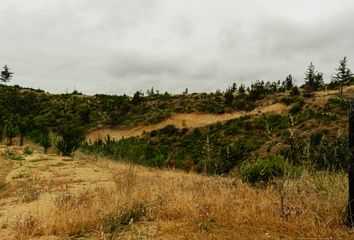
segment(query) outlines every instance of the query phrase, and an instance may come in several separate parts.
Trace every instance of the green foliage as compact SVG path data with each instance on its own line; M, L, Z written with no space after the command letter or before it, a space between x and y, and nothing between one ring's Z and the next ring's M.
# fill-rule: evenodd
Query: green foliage
M299 96L300 94L300 92L297 86L295 86L291 88L290 96Z
M160 130L160 133L165 135L170 136L174 135L177 131L178 129L174 126L176 125L170 124L166 126Z
M49 147L50 148L52 146L52 142L50 138L50 134L48 130L45 130L41 132L39 138L39 144L44 147L44 152L46 153Z
M78 127L70 127L63 129L61 132L61 138L56 144L56 146L61 153L65 156L70 156L80 145L84 140L84 131L82 128Z
M340 66L336 69L336 72L333 77L332 80L331 85L336 87L339 86L340 88L340 94L342 94L343 90L343 86L349 83L351 80L353 76L352 72L351 71L347 66L347 59L345 56L343 59L339 61Z
M145 140L133 137L134 138L122 139L118 141L112 140L108 137L105 141L98 141L91 143L86 142L82 144L81 150L86 153L98 155L107 156L117 160L127 161L151 167L161 167L165 164L167 157L167 153L163 149L159 149Z
M26 146L23 150L23 155L32 155L33 153L33 149L27 146L27 148Z
M20 134L20 146L24 145L23 144L25 135L27 134L28 128L26 121L22 121L18 123L18 130Z
M224 101L227 106L232 106L234 99L234 90L230 89L226 91L224 95Z
M16 128L11 124L7 124L4 129L5 135L7 137L9 144L12 144L12 140L16 135Z
M266 183L274 179L274 178L284 176L286 172L289 167L289 165L282 156L273 156L275 157L259 160L254 163L248 163L244 165L241 169L241 174L243 181L254 184L260 182Z
M4 82L5 83L10 81L14 73L9 71L9 69L7 65L6 64L3 68L3 72L2 70L0 76L0 81Z
M169 125L162 129L153 131L140 138L131 138L118 140L113 140L108 138L104 141L87 142L83 144L81 150L89 154L100 155L119 160L127 161L152 167L172 167L181 168L187 170L194 170L211 174L225 174L241 163L249 158L252 152L256 150L263 144L266 139L262 133L265 127L262 119L262 124L257 124L248 117L243 118L230 121L224 124L219 124L208 127L202 130L197 128L192 131L185 129L177 129L174 125ZM287 118L279 116L269 116L269 120L274 130L286 126ZM239 139L234 139L234 134L240 134ZM243 137L245 133L248 137Z
M284 82L283 81L283 86L285 89L286 90L292 90L293 86L293 78L291 74L289 74L286 78Z
M290 105L296 103L300 101L304 101L299 98L300 97L295 96L293 97L285 97L281 99L281 103L282 102L287 105L289 106Z
M338 98L329 98L325 106L324 111L329 112L337 112L342 115L346 115L349 108L349 103L346 99Z
M290 109L289 113L292 114L296 114L300 112L301 112L301 109L302 111L304 104L305 106L305 102L301 99L297 101Z
M305 82L304 86L305 90L307 93L311 93L318 90L322 87L323 83L323 74L316 71L315 68L315 67L312 62L311 62L307 69L307 70L305 73Z
M7 159L11 160L20 161L24 160L24 158L22 154L19 154L14 151L11 149L8 148L1 154L4 155Z
M346 137L343 137L338 131L338 134L334 136L329 134L328 130L324 130L320 131L316 131L307 137L302 137L295 134L291 135L288 141L288 147L281 151L281 154L291 163L295 165L302 165L306 166L310 168L321 170L334 171L345 169L348 165L349 158L348 145L348 141Z

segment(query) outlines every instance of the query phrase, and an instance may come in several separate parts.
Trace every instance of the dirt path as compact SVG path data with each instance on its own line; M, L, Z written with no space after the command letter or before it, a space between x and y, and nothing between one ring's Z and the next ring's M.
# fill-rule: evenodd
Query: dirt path
M163 121L159 123L151 125L143 126L138 126L128 129L107 128L103 128L95 130L89 133L86 137L89 140L103 139L109 134L111 138L118 139L123 137L127 138L128 137L139 136L146 132L150 132L154 130L160 129L170 124L174 125L178 128L194 128L203 127L220 122L228 121L229 120L239 118L246 115L257 115L271 113L285 113L289 110L285 105L280 103L276 103L268 106L263 107L259 107L250 112L241 111L239 112L227 113L218 115L214 114L193 113L187 114L175 114Z

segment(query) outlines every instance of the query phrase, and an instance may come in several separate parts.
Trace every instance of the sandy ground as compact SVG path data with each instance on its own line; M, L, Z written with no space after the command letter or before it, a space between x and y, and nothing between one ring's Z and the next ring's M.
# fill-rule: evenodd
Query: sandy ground
M41 216L45 216L54 209L57 196L67 192L81 192L103 186L107 187L114 184L111 173L107 170L94 165L88 161L82 160L78 161L69 157L63 157L52 154L44 154L35 152L21 161L17 160L6 160L2 155L0 158L0 179L5 180L6 184L5 188L0 189L0 239L17 239L14 232L11 229L26 215L34 214ZM11 148L0 145L0 153L6 149L10 149L14 152L21 153L21 148ZM49 237L39 239L54 239Z
M137 126L129 129L109 128L103 128L95 130L89 133L86 137L89 140L93 141L97 139L103 139L109 134L111 138L118 139L142 135L145 132L150 132L154 130L160 129L170 124L174 125L178 128L194 128L203 127L220 122L228 121L229 120L239 118L246 115L258 115L270 113L276 113L280 114L285 113L289 110L285 105L280 103L276 103L268 106L263 107L259 107L250 112L241 111L237 112L221 114L220 115L212 114L195 113L187 114L175 114L163 121L159 123L151 125L145 126Z

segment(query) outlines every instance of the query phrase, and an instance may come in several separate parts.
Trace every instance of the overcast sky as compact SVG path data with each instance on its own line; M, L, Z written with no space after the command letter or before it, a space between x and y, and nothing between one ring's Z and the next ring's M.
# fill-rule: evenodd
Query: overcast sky
M354 1L342 0L163 0L0 0L0 65L8 65L15 75L11 83L45 90L56 93L76 90L89 94L101 93L116 94L131 94L138 90L153 88L180 94L186 87L191 92L223 90L233 82L248 84L256 79L275 81L283 78L291 72L299 84L303 81L304 73L311 60L319 71L324 73L325 81L329 81L340 59L347 55L350 66L354 71Z

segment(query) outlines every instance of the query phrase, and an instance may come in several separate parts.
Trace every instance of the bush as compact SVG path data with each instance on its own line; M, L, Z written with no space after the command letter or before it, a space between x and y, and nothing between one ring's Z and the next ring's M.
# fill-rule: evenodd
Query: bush
M27 146L27 148L26 146L23 150L23 155L32 155L33 153L33 149Z
M274 178L284 176L285 173L289 167L288 163L286 162L282 156L274 156L274 157L266 159L260 160L254 163L249 163L245 165L241 168L241 174L243 181L254 184L258 182L262 182L266 183L274 179Z
M176 125L170 124L166 126L160 130L161 133L167 135L167 136L171 136L175 134L176 133L178 129L174 126Z
M295 86L291 89L290 96L299 96L300 94L300 92L297 86Z
M62 137L56 144L56 146L61 153L65 156L69 156L79 147L81 143L84 139L84 130L78 127L71 127L62 131Z
M308 98L310 98L314 97L314 93L310 92L305 92L304 94L303 92L303 97Z
M7 159L11 160L20 161L25 160L22 154L19 154L14 151L15 150L9 149L8 148L2 153Z
M290 111L288 111L292 114L296 114L299 113L302 109L305 103L303 100L301 100L299 101L291 107Z

